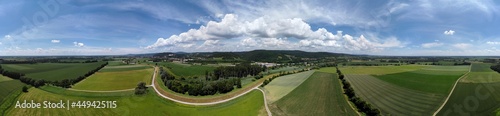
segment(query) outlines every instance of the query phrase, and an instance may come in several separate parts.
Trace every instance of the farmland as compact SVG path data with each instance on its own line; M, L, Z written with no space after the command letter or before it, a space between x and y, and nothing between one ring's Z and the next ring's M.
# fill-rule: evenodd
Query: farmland
M21 82L18 80L10 80L6 81L1 81L0 84L0 104L2 104L4 99L6 98L4 97L8 97L11 93L18 91L21 91L21 89L25 84Z
M457 71L456 73L451 73L451 75L433 75L432 72L433 73L437 74L440 72L436 71L425 71L432 74L423 74L421 72L417 73L413 72L406 72L391 74L384 75L380 75L374 76L381 80L403 87L410 89L438 94L447 94L451 89L451 88L455 82L464 72Z
M339 67L343 74L362 74L379 75L397 73L418 70L429 66L417 65L403 65L401 66L345 66ZM333 67L331 68L324 68L319 71L324 71L328 72L330 70L334 70L335 72L335 68Z
M487 83L496 82L500 82L500 73L498 73L490 69L490 64L482 63L473 63L471 66L471 72L467 75L466 75L464 79L461 80L461 82L470 83Z
M147 85L151 84L151 81L153 73L153 68L149 67L150 68L142 69L143 67L139 67L140 69L135 69L138 67L123 67L121 68L107 68L109 70L105 70L106 68L103 68L103 71L100 71L91 76L84 80L74 85L73 89L86 90L106 91L113 90L121 90L135 88L139 82L146 82ZM110 72L110 69L114 70Z
M273 103L275 106L271 105L271 110L273 113L273 115L358 115L355 110L351 108L342 91L339 80L335 74L330 73L316 72L310 77L295 89L291 92L279 100Z
M362 75L350 74L346 76L347 81L350 82L357 95L358 95L369 103L381 110L382 114L389 115L430 115L437 110L439 106L445 98L445 94L436 94L409 89L392 84L381 80L375 77L368 75Z
M2 66L7 70L26 74L26 76L35 79L42 79L50 81L59 81L65 79L72 79L77 78L84 75L91 70L95 69L104 63L102 62L97 62L95 63L48 63L26 64L3 64Z
M300 73L283 76L280 77L275 79L267 85L264 88L266 92L266 98L268 99L268 103L273 103L273 102L278 100L289 93L306 80L315 72L313 71L305 71L307 72L302 72Z
M4 81L8 81L13 79L6 77L2 75L0 75L0 82Z
M496 82L497 83L466 83L460 82L456 87L453 93L447 103L437 115L467 115L465 114L474 115L494 115L500 111L496 111L500 106L500 93L498 92L500 89L500 83Z
M492 71L490 68L491 64L485 63L473 63L471 67L471 72L488 72Z
M23 109L11 107L7 112L6 115L93 115L97 114L102 115L205 115L209 116L216 115L228 116L233 115L248 115L250 116L257 115L259 111L263 106L263 102L262 93L257 90L255 90L243 96L225 103L209 106L195 106L178 104L172 101L166 100L156 95L152 90L143 96L133 96L111 97L90 97L68 96L60 95L47 92L33 87L29 92L21 95L17 100L32 100L40 102L46 100L51 101L68 100L72 101L83 100L92 101L113 100L117 101L117 109L102 109L92 108L88 109L80 108L81 109L76 108L68 110L62 109Z
M178 76L182 76L186 77L193 76L200 76L205 74L205 71L212 71L216 68L211 66L195 65L183 64L168 62L162 62L157 64L160 65L164 66L169 69L173 73Z

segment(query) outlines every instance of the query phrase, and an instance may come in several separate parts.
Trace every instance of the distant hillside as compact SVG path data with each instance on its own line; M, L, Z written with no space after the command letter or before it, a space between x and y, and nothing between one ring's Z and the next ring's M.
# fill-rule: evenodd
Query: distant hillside
M180 58L193 57L218 58L227 59L242 59L247 61L260 62L292 62L301 60L303 58L315 58L330 57L343 56L347 56L348 54L335 53L323 52L308 52L297 50L252 50L254 51L234 52L210 52L188 53L158 53L153 56L160 57L176 57Z

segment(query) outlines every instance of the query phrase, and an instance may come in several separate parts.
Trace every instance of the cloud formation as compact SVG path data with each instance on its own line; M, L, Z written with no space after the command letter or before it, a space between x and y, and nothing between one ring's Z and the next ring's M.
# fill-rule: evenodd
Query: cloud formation
M471 47L472 45L471 44L463 43L456 43L458 44L453 44L452 46L459 49L464 50L465 50Z
M212 45L216 43L220 43L224 40L235 39L240 39L241 44L246 47L255 46L290 46L290 44L294 44L299 45L296 47L328 47L343 48L349 50L378 50L389 47L401 47L402 43L394 37L386 39L383 43L379 43L366 38L362 35L359 37L353 37L347 34L342 34L342 31L337 31L337 33L333 34L324 28L320 28L316 30L312 30L310 25L300 18L278 19L262 17L250 21L244 20L240 20L237 15L231 14L226 14L219 22L211 21L197 29L191 29L186 32L181 33L177 35L173 35L168 38L160 38L153 44L146 47L148 49L153 49L161 47L167 47L174 46L178 44L191 44L198 41L205 41L202 45ZM293 43L295 39L299 42Z
M79 47L84 47L84 43L77 42L73 42L74 46Z
M60 40L51 40L51 43L60 43Z
M456 32L452 30L447 30L449 31L445 31L444 34L447 35L452 35Z
M486 44L495 45L500 45L500 42L496 41L487 41Z
M431 42L433 43L425 43L420 46L423 48L429 48L438 47L443 45L443 43L435 42Z

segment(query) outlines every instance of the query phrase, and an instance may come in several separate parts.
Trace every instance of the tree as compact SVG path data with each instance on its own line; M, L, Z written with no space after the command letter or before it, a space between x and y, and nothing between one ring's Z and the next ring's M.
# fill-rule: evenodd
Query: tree
M139 82L136 88L135 89L135 94L137 95L141 95L146 93L147 91L146 83L144 82Z
M27 86L23 86L22 91L26 93L27 91L28 93L28 87Z

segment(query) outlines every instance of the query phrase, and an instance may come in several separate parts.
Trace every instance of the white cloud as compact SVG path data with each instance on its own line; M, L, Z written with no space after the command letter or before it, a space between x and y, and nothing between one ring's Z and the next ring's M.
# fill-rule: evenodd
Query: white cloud
M84 47L84 43L74 42L73 41L74 46L80 47Z
M452 35L456 32L452 30L447 30L449 31L445 31L444 34L447 35Z
M60 40L51 40L51 43L60 43Z
M8 40L9 40L13 38L9 35L5 35L3 39Z
M496 41L488 41L485 43L492 45L500 45L500 42Z
M453 44L452 46L459 49L465 50L471 47L472 45L471 44L463 43L456 43L458 44Z
M421 44L421 47L424 48L429 48L438 47L443 45L443 43L435 42L431 42L433 43L427 43Z
M2 42L0 42L0 45L2 45Z
M180 44L191 44L198 41L205 41L202 46L207 45L211 45L220 42L217 40L240 39L242 45L247 47L261 45L271 47L289 47L289 44L295 44L306 47L332 47L341 48L341 46L349 50L378 50L391 47L402 47L403 45L397 38L393 37L384 40L383 43L379 43L369 40L362 36L356 39L351 37L350 35L343 35L341 30L336 33L338 34L333 34L324 28L320 28L315 31L311 29L311 26L303 20L299 18L283 19L278 19L262 17L250 21L240 20L235 14L227 14L219 22L213 21L209 21L206 26L201 26L197 29L191 29L178 35L173 35L168 38L160 38L153 44L146 47L148 49L153 49L161 47L168 47ZM292 43L286 39L298 39L299 43Z

